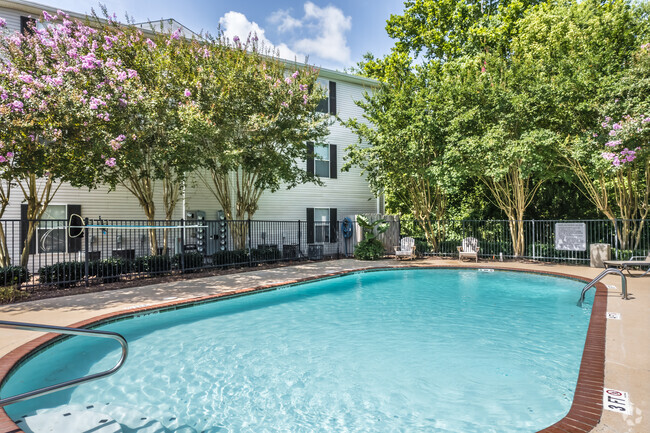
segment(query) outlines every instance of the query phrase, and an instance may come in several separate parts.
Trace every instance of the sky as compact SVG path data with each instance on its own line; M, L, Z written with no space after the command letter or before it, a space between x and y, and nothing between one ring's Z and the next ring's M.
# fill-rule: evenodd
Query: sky
M306 1L288 0L241 0L237 2L217 0L101 0L111 14L115 13L121 21L127 12L137 22L173 18L196 33L203 31L215 35L219 27L230 39L237 35L244 41L250 32L255 32L262 42L279 50L281 57L302 62L308 57L308 63L320 67L342 71L355 65L367 51L378 57L388 54L393 43L385 32L386 20L393 14L401 14L403 10L403 0L313 0ZM89 13L92 7L99 10L99 2L75 0L34 0L38 3L79 13Z

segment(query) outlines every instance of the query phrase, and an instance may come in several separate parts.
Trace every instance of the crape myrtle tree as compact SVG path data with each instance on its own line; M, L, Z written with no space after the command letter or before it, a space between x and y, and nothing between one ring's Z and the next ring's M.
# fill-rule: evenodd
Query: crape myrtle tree
M446 133L449 121L445 108L450 103L443 89L447 84L440 81L438 72L429 70L437 65L419 67L408 73L402 72L401 80L387 80L374 93L365 95L365 100L356 102L364 111L365 120L351 119L342 123L358 135L359 142L348 147L344 170L349 170L352 165L359 166L367 178L371 188L376 195L386 193L388 207L405 208L411 212L415 220L421 227L429 244L437 251L439 241L444 232L439 222L445 215L447 196L460 181L454 177L456 173L448 167L449 162L446 157L448 142Z
M143 91L138 105L130 107L121 127L126 132L111 142L111 169L107 181L111 187L123 186L137 198L149 223L155 226L156 214L156 187L162 185L164 220L169 222L173 217L187 174L195 170L198 164L197 150L191 136L184 135L179 112L193 92L187 87L201 58L195 55L197 42L183 37L180 30L154 28L147 34L135 27L122 25L114 22L104 25L97 21L98 31L108 39L117 33L123 36L112 42L123 64L137 72ZM158 232L152 228L149 232L150 255L168 252L167 228L163 230L162 237L163 246L159 247Z
M137 104L140 88L137 72L125 67L115 55L110 42L98 35L97 31L61 12L54 16L44 13L43 19L39 25L33 24L25 34L11 33L3 29L0 38L0 176L3 180L0 196L2 213L6 207L13 186L20 190L27 205L28 229L20 260L21 266L26 266L29 259L29 245L40 219L63 182L79 187L95 187L103 178L112 160L106 157L111 148L109 143L117 138L122 115L127 107ZM10 260L4 232L0 232L0 265L8 265ZM119 39L122 35L114 34L110 38ZM5 21L0 19L0 27L4 27Z
M622 219L622 229L618 232L622 246L626 246L632 232L639 235L643 224L636 224L631 219L644 218L648 200L644 198L646 169L645 160L636 148L643 128L642 121L648 112L643 103L648 93L648 71L643 68L644 51L639 52L640 40L647 36L647 14L640 8L626 1L617 0L608 2L588 1L557 4L545 3L531 9L518 24L518 33L513 43L516 92L530 100L529 111L538 125L554 131L562 138L565 145L559 148L558 165L573 172L576 186L600 212L613 222L617 217Z
M646 43L635 53L631 61L632 65L619 78L615 84L609 103L604 104L603 115L600 125L588 133L575 137L567 148L566 161L577 175L580 181L579 186L584 195L614 224L620 219L620 225L617 234L622 249L637 249L641 240L643 230L650 206L650 102L648 98L650 94L650 44Z
M202 176L204 184L213 194L221 206L228 220L240 220L251 219L257 210L260 197L264 191L276 191L281 188L291 188L306 182L320 183L320 179L304 169L304 159L315 156L309 152L308 142L319 142L328 134L329 116L314 111L324 95L324 91L315 85L318 71L310 66L285 63L258 43L256 36L252 35L244 42L235 37L231 43L221 38L203 46L203 65L197 74L194 86L196 93L182 110L189 135L199 138L203 158L208 174ZM232 225L233 242L236 248L244 248L247 231L247 224Z

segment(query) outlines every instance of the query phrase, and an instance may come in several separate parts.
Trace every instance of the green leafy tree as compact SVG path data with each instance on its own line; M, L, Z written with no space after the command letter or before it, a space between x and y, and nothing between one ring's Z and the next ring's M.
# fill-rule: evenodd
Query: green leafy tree
M580 181L579 186L584 195L612 222L621 221L621 228L618 232L620 245L623 249L638 248L641 236L650 207L650 154L648 150L650 143L650 103L648 99L650 92L650 44L644 44L634 56L631 67L624 72L614 89L616 97L605 106L604 111L609 114L602 118L599 126L588 133L575 137L567 148L566 159L568 165L576 174Z
M446 84L440 80L437 71L426 68L418 68L404 79L404 73L400 80L384 84L372 94L366 94L365 100L356 103L364 110L364 120L351 119L343 123L358 135L359 143L349 146L344 170L348 170L353 165L360 166L376 196L383 193L388 196L388 205L400 209L408 209L423 230L429 244L437 251L438 239L443 235L442 228L438 223L445 215L447 196L453 191L458 180L448 165L446 154L449 144L446 133L450 120L446 110L449 102L444 90Z
M125 108L137 104L140 91L138 73L125 67L115 58L111 42L100 38L94 29L61 13L57 17L44 13L43 26L32 26L24 35L3 30L0 36L0 173L4 182L0 187L1 212L5 211L13 184L19 188L27 205L28 230L20 261L22 266L26 266L29 259L29 244L34 235L37 225L62 183L66 182L78 187L95 187L105 177L107 167L115 161L106 157L111 148L109 143L114 140ZM4 233L0 231L0 265L9 265L9 254ZM111 41L119 40L123 34L110 34Z
M189 124L188 133L201 139L202 157L210 177L203 175L203 181L221 205L227 219L240 220L252 218L258 208L258 202L263 192L293 187L306 182L320 184L320 180L303 168L305 159L311 157L307 142L319 142L328 134L329 116L316 112L315 108L324 95L322 89L315 85L318 71L310 67L288 64L266 52L253 35L245 43L236 38L230 45L223 40L215 41L205 46L205 65L197 76L197 93L195 102L186 106L182 114ZM236 248L243 248L246 237L246 224L233 226L233 238Z

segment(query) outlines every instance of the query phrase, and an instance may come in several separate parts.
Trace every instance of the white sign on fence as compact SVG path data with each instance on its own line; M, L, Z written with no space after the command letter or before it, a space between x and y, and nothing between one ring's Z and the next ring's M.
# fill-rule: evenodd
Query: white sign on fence
M555 250L574 251L586 251L586 223L555 223Z

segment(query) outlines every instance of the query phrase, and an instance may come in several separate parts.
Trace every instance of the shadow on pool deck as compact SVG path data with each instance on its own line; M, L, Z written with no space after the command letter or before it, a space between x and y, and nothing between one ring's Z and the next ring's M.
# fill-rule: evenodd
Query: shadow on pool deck
M461 266L476 267L476 264L461 263L456 260L425 259L408 262L385 260L374 262L365 262L348 259L307 263L291 266L194 279L168 282L102 292L88 293L0 306L0 318L4 320L41 323L64 326L107 314L126 311L153 305L221 294L253 287L278 284L335 273L364 268L395 266L457 267ZM621 320L608 320L605 363L605 387L628 392L633 409L633 415L626 415L604 410L600 422L593 432L604 433L633 433L650 432L650 279L628 279L629 301L622 300L620 294L620 276L607 276L603 282L618 287L607 291L608 311L621 313ZM477 266L489 268L505 268L569 274L593 279L601 270L587 267L509 262L481 261ZM0 356L4 356L12 350L42 334L33 332L0 330Z

